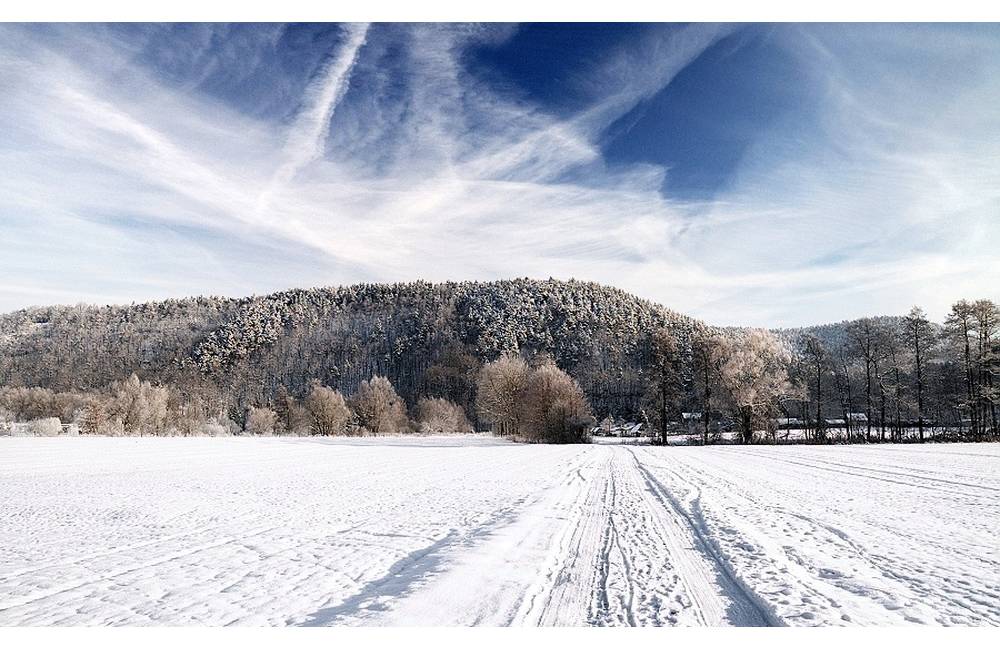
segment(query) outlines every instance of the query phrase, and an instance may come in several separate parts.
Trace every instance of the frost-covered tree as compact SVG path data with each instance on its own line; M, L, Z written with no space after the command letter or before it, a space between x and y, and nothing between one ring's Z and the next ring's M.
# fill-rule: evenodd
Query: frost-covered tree
M725 360L721 367L721 380L737 412L742 441L748 444L754 441L755 425L762 424L769 430L781 401L794 393L794 388L789 379L788 369L792 361L792 356L788 348L773 334L765 330L755 329L729 339L725 353Z
M712 413L717 408L718 390L721 380L721 371L727 348L727 341L723 335L707 328L699 328L692 338L692 353L694 386L701 409L702 423L702 444L709 445Z
M502 436L514 436L519 433L525 396L529 377L529 368L523 359L513 354L505 354L495 361L484 365L478 374L477 383L476 409L481 420L490 425L495 433Z
M276 412L269 408L262 408L252 407L247 418L246 431L253 435L274 435L278 422L278 416Z
M376 376L370 380L362 382L357 392L351 399L351 404L360 426L365 430L372 433L397 433L409 431L409 426L405 403L398 394L390 381L386 377Z
M822 411L824 379L829 370L829 354L827 348L819 338L812 334L807 334L801 342L803 360L807 366L811 396L811 401L815 401L815 436L818 441L826 441L826 426Z
M521 433L526 439L554 443L579 443L589 441L589 429L594 425L594 419L584 393L576 381L553 363L547 363L531 370L523 395L523 417L521 421Z
M167 387L154 385L148 381L140 380L136 374L132 374L127 380L114 385L109 406L109 411L112 419L120 420L126 434L157 435L164 431L167 421L169 393Z
M305 400L305 406L311 418L310 431L313 435L343 435L348 433L348 428L352 415L344 397L337 391L316 382L312 386L311 390Z
M646 401L651 407L651 412L657 414L653 421L661 437L661 444L667 444L668 425L671 419L678 411L683 395L683 384L682 363L680 346L676 336L670 328L662 327L652 332L650 342L652 361L649 371L649 384Z
M416 411L416 420L421 433L464 433L472 431L472 427L462 407L444 398L423 398L417 402Z

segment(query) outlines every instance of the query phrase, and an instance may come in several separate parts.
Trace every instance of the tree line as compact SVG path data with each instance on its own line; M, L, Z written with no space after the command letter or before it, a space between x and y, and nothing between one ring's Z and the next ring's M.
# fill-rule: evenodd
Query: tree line
M684 371L684 351L669 330L654 334L656 390L646 403L663 438L672 430L691 433L693 417L686 426L677 417L685 408L698 418L702 444L709 444L727 429L738 432L740 442L775 442L788 438L816 442L923 442L932 434L936 439L981 441L1000 439L998 418L1000 362L1000 310L991 299L955 302L942 326L931 322L922 308L914 307L904 318L864 318L831 326L772 332L764 330L695 330L689 351L690 371Z
M742 442L923 440L928 437L977 440L997 438L998 307L990 300L959 301L941 326L931 322L918 307L902 318L880 317L809 328L770 331L711 327L613 288L585 282L523 279L496 282L371 284L292 291L241 299L205 297L117 307L43 307L0 315L0 408L11 418L59 417L63 422L79 421L85 431L133 432L245 431L338 434L400 430L488 429L525 440L582 440L594 421L610 417L644 422L662 443L672 434L689 435L704 443L723 440L723 431L735 431Z
M133 374L126 380L112 384L107 391L57 392L41 387L0 388L0 427L4 421L42 422L49 420L75 424L84 435L231 435L241 433L253 435L304 435L337 436L420 433L470 433L474 430L462 406L446 398L429 396L418 399L411 411L387 378L376 376L362 382L355 393L347 397L335 389L313 380L304 398L297 399L282 386L269 402L251 406L242 412L226 411L222 403L210 404L198 398L188 399L172 385L156 385ZM580 385L545 355L538 356L529 364L517 355L509 354L482 366L476 377L476 413L499 435L522 441L559 443L586 442L594 418ZM59 427L40 426L38 432L59 433Z

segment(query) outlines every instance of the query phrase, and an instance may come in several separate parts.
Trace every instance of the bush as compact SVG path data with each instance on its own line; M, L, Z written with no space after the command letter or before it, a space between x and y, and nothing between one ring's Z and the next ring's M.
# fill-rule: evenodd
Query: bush
M357 392L351 401L360 425L364 430L373 433L389 433L404 432L410 429L405 404L388 379L384 377L377 376L368 381L362 381Z
M59 436L62 432L61 420L55 417L32 420L29 424L28 431L30 435L39 436Z
M123 432L123 426L120 419L112 418L109 413L107 404L103 401L99 400L95 400L89 406L84 409L80 419L80 424L81 432L87 435L121 435Z
M251 408L246 427L247 432L253 435L274 435L278 421L278 416L276 412L268 408Z
M424 398L418 401L416 409L416 417L420 432L425 433L467 433L473 430L463 409L455 403L443 398Z
M336 390L314 383L311 391L304 402L310 417L310 432L314 435L345 435L348 431L348 425L351 419L351 412L341 394Z
M228 418L215 418L202 425L201 432L203 435L215 437L228 436L235 435L240 432L240 428L235 422Z

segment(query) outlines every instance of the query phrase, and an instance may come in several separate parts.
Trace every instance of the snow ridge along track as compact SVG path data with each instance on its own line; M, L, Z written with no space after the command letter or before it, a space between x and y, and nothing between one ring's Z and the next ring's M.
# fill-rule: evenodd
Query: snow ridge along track
M516 445L486 437L359 439L0 439L0 625L581 625L604 626L701 625L1000 625L1000 445L702 448Z

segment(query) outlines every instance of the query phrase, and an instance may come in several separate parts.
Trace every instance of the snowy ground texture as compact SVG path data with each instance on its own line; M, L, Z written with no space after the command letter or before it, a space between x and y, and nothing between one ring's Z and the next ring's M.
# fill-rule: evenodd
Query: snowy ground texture
M1000 624L1000 445L659 448L631 446L523 446L485 438L309 439L0 439L0 625L229 625L795 625Z

